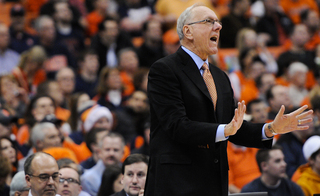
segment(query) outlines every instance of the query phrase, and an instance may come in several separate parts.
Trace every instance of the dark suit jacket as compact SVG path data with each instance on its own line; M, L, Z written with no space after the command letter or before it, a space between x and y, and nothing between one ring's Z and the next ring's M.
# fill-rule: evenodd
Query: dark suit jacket
M226 124L230 122L234 115L235 103L233 97L233 92L227 75L220 69L210 64L210 70L213 76L215 82L218 95L216 112L214 111L212 102L209 93L198 68L191 57L184 51L180 48L176 53L161 59L152 65L149 75L148 94L150 103L151 117L151 128L150 159L145 192L145 196L187 196L204 195L227 196L228 192L228 165L226 147L228 141L215 142L217 128L221 124ZM245 121L242 126L238 131L236 135L229 137L229 140L239 145L264 148L271 147L272 140L262 142L262 137L261 135L263 124L252 124Z
M125 193L124 188L122 191L115 193L109 196L126 196L126 191Z

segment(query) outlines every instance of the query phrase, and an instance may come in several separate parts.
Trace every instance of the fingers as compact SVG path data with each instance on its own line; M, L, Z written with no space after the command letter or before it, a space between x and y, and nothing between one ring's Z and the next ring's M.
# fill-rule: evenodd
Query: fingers
M291 114L296 115L296 116L300 114L309 107L306 105L303 106L292 112L291 113Z
M305 124L308 123L312 122L314 120L311 118L306 118L304 119L298 120L298 125L300 126Z
M313 110L308 110L310 111L304 112L296 116L297 119L301 119L305 118L313 113Z

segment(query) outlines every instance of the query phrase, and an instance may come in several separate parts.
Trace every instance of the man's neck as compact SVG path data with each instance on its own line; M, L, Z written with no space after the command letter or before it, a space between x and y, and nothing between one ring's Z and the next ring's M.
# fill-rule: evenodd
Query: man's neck
M96 80L97 76L96 74L88 71L82 71L81 74L82 78L86 81L88 82L92 82Z
M278 178L272 177L266 174L262 174L261 176L261 180L264 185L270 188L271 187L275 187L279 185L281 181L281 178Z

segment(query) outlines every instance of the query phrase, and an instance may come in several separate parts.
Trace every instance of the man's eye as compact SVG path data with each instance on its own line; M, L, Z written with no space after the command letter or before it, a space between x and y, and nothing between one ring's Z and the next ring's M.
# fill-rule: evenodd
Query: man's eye
M48 175L43 175L38 177L42 180L48 180L50 176Z
M59 174L56 174L52 175L53 180L56 180L59 176Z

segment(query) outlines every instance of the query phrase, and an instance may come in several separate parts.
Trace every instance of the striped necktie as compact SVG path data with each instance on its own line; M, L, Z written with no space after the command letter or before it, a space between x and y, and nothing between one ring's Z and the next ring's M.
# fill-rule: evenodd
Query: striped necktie
M214 81L207 64L205 62L202 67L200 68L204 70L203 77L204 81L206 85L210 95L213 103L214 105L214 109L216 109L217 96L216 87Z

